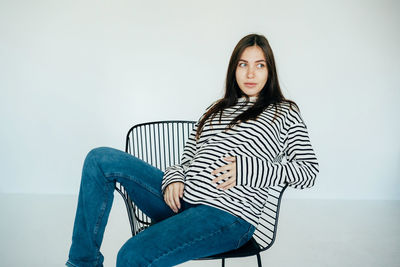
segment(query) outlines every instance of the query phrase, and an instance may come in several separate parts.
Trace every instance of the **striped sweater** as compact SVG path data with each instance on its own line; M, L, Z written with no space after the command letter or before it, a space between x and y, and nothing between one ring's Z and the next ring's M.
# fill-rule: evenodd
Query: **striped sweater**
M293 107L289 110L289 103L281 102L277 117L273 120L275 109L272 104L264 110L256 120L248 120L237 125L227 131L223 131L231 120L255 103L255 97L250 97L250 101L246 102L242 96L235 105L224 110L222 114L221 125L219 121L220 114L214 117L210 126L210 117L208 118L198 141L195 140L196 131L200 121L208 110L215 102L207 108L195 125L186 142L180 163L166 168L163 178L161 188L163 193L168 185L173 182L180 181L185 183L183 198L187 203L209 205L224 210L249 222L257 228L260 220L261 214L267 200L269 187L287 183L290 187L301 189L312 187L319 169L319 165L311 144L306 126L299 111ZM236 186L224 190L215 187L225 181L211 182L216 176L211 174L212 171L229 163L222 158L236 156Z

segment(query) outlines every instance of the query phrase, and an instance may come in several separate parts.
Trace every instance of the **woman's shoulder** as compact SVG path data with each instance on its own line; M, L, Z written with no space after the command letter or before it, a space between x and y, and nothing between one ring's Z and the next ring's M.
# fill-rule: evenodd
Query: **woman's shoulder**
M290 124L301 123L303 122L303 120L301 112L299 105L295 102L290 100L284 100L283 103L283 105L286 111L286 118Z
M291 100L283 100L274 104L270 104L266 110L264 111L266 112L270 112L270 110L276 111L278 114L278 116L282 118L290 124L294 123L303 122L302 117L300 109L297 103Z

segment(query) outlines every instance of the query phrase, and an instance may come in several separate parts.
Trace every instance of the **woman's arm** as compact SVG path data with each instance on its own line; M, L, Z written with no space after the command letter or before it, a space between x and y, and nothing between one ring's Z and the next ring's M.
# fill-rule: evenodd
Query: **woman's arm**
M165 171L163 176L161 188L164 195L166 187L170 184L174 182L183 182L184 184L185 178L184 171L187 169L196 152L196 144L195 137L197 129L198 123L197 122L191 132L188 139L185 144L183 153L181 159L181 163L177 164L167 167Z
M236 155L236 167L237 185L240 185L263 188L288 183L289 186L300 189L308 188L314 185L316 176L319 171L319 165L316 156L312 147L306 125L302 121L294 123L289 129L287 136L287 162L283 163L279 162L272 162L253 156Z
M194 156L196 152L196 142L195 138L197 130L198 125L203 117L207 112L217 101L215 101L206 108L202 116L198 120L194 126L190 134L188 139L185 144L184 150L181 159L181 163L177 164L167 167L164 173L161 189L163 194L164 194L166 187L170 184L174 182L183 182L184 184L185 178L185 170L189 167L190 163Z

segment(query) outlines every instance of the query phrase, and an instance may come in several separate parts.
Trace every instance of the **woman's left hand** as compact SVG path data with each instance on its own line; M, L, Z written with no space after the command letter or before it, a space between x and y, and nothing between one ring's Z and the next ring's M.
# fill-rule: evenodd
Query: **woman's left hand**
M228 179L226 181L218 185L217 188L221 188L224 190L228 189L236 185L236 157L227 157L223 159L231 162L233 163L226 164L226 165L212 171L211 174L215 175L221 172L226 171L228 171L227 172L213 179L212 182L216 183L221 180L226 179Z

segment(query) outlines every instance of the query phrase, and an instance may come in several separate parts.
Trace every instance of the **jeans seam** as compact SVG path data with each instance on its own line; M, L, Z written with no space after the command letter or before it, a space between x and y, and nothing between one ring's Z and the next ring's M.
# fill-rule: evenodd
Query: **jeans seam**
M94 240L96 241L97 239L98 231L100 227L100 224L104 216L108 201L110 201L109 200L107 193L104 201L102 204L100 211L100 215L99 215L97 223L95 225L93 233L94 235ZM98 265L100 258L100 254L98 254L95 262L96 266Z
M68 260L66 264L68 266L78 267L78 266L74 264L70 261Z
M94 240L97 240L97 236L99 228L99 226L101 222L103 217L107 206L107 202L109 201L108 196L106 193L106 197L103 203L102 204L100 211L100 214L98 220L95 225L93 232L94 236ZM105 179L104 179L106 183L105 183L104 187L107 187L110 182L106 179L107 177L106 175L98 163L97 159L94 160L94 161L97 167L100 171ZM95 261L95 265L97 266L99 261L100 261L100 253L98 253L98 254ZM103 192L105 193L107 192L103 187ZM114 183L116 182L112 181L113 184L116 184ZM99 250L100 252L100 247Z
M212 236L220 232L225 228L228 228L235 224L239 223L239 219L236 220L228 226L224 226L219 229L216 231L211 233L211 234L200 237L201 238L196 238L179 246L174 248L174 249L167 252L166 252L153 260L153 261L150 262L148 266L150 266L155 262L159 260L163 257L168 255L177 250L195 242L200 241L204 239Z
M119 173L110 173L105 176L105 177L109 178L113 177L117 177L127 179L139 185L143 188L147 190L149 192L161 199L164 199L160 197L157 193L158 192L154 192L152 188L147 186L146 185L139 182L141 180L137 180L135 177L127 175L123 175Z
M97 157L96 159L95 157L93 161L95 162L95 163L97 167L103 175L104 178L107 178L104 172L98 163ZM104 179L106 183L111 182L106 179Z
M236 247L237 250L240 246L240 244L244 237L247 237L249 233L252 228L252 225L250 225L247 231L240 239Z
M107 196L106 198L103 202L101 207L99 216L97 221L95 225L93 233L95 236L95 238L97 234L99 229L99 226L104 215L105 210L107 205L108 200Z

